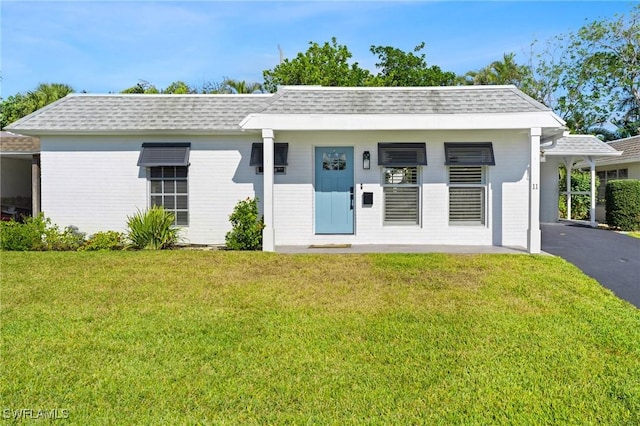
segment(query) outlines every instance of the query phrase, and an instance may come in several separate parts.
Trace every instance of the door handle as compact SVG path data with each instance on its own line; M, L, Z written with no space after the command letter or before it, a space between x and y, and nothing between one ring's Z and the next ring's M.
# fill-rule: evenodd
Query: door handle
M350 187L350 209L353 210L354 208L354 186Z

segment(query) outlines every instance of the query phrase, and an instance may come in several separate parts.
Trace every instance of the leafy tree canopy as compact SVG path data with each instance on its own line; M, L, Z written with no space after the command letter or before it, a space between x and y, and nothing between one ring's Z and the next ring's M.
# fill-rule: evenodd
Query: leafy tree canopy
M310 41L310 46L306 52L300 53L292 60L286 59L271 70L263 71L265 91L275 92L278 85L312 85L335 86L364 86L370 76L369 71L360 67L357 62L350 64L349 59L353 56L346 46L338 44L334 36L330 43L326 42L322 45Z
M623 137L640 134L640 5L636 5L627 15L616 15L612 18L595 21L584 26L574 33L558 36L548 42L541 52L536 55L537 63L533 67L541 100L563 117L574 132L586 133L607 123L612 123L618 127L618 136Z
M13 122L33 112L74 92L73 88L69 85L58 83L41 83L35 89L24 94L19 93L9 97L1 102L0 107L0 127L3 128Z
M400 49L389 46L371 46L370 51L377 56L379 61L376 66L379 70L378 74L370 80L368 84L372 86L400 86L404 87L413 86L443 86L455 84L456 75L451 72L444 72L437 66L428 67L424 53L417 54L425 47L425 43L423 42L414 48L413 52L405 52Z

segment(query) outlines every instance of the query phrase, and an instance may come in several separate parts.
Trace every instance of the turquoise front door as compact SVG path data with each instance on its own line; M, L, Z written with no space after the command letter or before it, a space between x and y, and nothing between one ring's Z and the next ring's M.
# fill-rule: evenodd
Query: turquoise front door
M315 147L315 234L354 234L354 181L353 158L353 147Z

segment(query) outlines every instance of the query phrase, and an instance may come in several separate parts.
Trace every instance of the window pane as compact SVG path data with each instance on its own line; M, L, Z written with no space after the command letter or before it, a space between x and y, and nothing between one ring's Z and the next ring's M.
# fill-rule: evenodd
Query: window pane
M175 181L173 180L165 180L164 183L164 193L167 194L171 194L175 193Z
M175 177L175 167L171 166L166 166L168 167L163 167L163 177L166 178L171 178Z
M152 196L151 199L151 206L162 206L162 196Z
M628 177L628 169L622 169L618 170L618 179L627 179Z
M163 204L166 209L175 209L175 197L173 196L164 196L164 204Z
M176 208L179 209L186 210L188 207L188 198L185 194L185 196L183 196L179 195L181 196L176 196Z
M150 170L150 177L153 178L161 178L162 176L162 167L152 167Z
M182 194L186 194L187 192L187 181L185 180L177 180L179 181L175 181L176 191L176 193Z
M384 169L384 183L387 184L401 185L402 184L417 184L417 175L418 175L416 167L407 167L405 168L390 168Z
M337 171L346 169L346 154L334 152L330 154L324 153L323 156L323 170L337 170Z
M175 220L176 225L185 226L189 225L188 224L188 213L189 212L179 211L175 213L176 217L176 222Z
M187 176L187 172L188 168L186 167L176 167L175 172L175 176L178 178L186 178Z
M607 171L607 180L612 180L617 179L617 170L611 170Z
M151 181L151 193L162 193L162 181L158 180L155 180Z

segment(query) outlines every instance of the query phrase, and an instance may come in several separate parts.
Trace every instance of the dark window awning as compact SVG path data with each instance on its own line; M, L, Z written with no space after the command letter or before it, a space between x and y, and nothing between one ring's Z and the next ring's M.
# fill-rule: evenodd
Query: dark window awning
M491 141L484 143L445 143L445 165L452 166L458 166L456 165L467 166L495 165L495 162L493 150Z
M190 143L143 143L138 162L138 166L143 167L172 166L187 166L189 163Z
M423 165L427 165L426 147L426 143L378 143L378 165L390 167L405 167Z
M274 166L287 166L288 156L288 143L274 143ZM264 148L263 143L253 143L252 146L250 161L250 166L263 166L263 154Z

